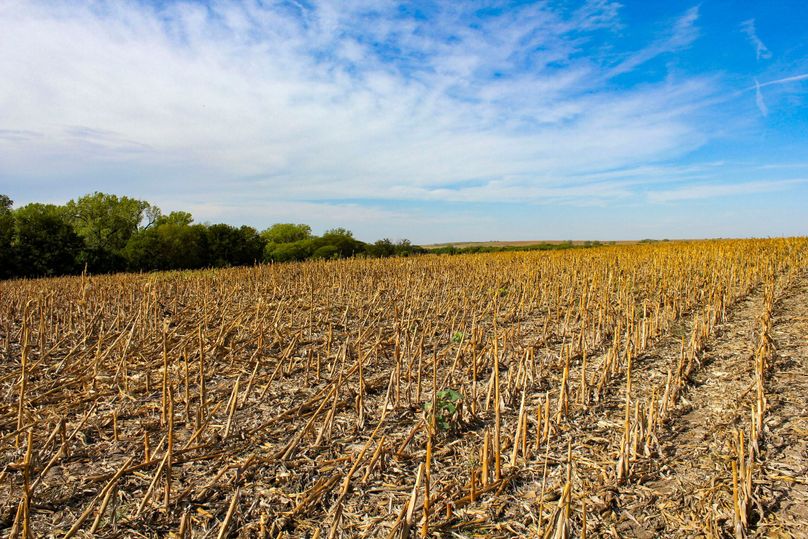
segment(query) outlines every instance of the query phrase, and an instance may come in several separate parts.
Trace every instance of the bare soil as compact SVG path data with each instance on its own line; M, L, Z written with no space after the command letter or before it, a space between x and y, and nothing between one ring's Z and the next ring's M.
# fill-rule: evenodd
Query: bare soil
M732 537L732 462L738 430L747 427L755 394L754 365L755 330L762 303L762 294L760 290L741 301L710 340L687 389L659 437L659 455L645 463L645 477L620 489L617 495L622 535L642 538L663 537ZM803 274L777 299L772 334L777 354L766 384L768 402L760 467L753 476L762 502L753 510L752 535L763 537L808 537L808 359L808 278Z
M773 337L775 349L774 373L768 382L769 406L765 423L766 452L763 470L765 478L762 487L765 493L765 515L758 527L764 537L808 537L808 279L803 278L794 287L792 292L782 299L774 313Z

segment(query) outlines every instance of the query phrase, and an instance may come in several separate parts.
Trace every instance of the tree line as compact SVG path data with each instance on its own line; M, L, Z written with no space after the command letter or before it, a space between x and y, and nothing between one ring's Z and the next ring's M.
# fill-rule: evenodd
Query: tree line
M427 251L405 240L394 242L388 239L367 243L357 240L348 229L334 228L319 236L313 234L311 227L305 224L277 223L260 232L251 226L236 227L228 224L196 224L189 212L176 211L165 214L156 206L145 201L124 196L95 192L60 205L35 203L16 208L8 196L0 194L0 278L53 276L79 273L85 269L93 273L191 269L248 265L260 262L281 262L311 259L329 259L359 256L372 257L407 256Z
M577 244L573 243L570 239L566 241L553 243L547 242L523 245L481 245L463 246L447 245L430 249L428 253L435 254L446 254L450 255L469 254L489 253L539 251L547 251L597 247L604 245L604 243L599 241L587 241ZM607 244L615 244L613 240Z

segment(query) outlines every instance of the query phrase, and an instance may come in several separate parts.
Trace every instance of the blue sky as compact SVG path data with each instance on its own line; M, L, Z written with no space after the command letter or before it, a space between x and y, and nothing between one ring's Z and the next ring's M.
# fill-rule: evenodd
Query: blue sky
M808 235L808 5L801 1L739 2L705 0L701 2L381 2L372 0L264 2L3 0L0 9L0 189L20 205L33 201L61 202L95 190L144 198L166 210L190 210L197 220L265 227L274 222L308 222L317 232L336 225L351 228L360 239L407 238L417 242L512 239L615 239Z

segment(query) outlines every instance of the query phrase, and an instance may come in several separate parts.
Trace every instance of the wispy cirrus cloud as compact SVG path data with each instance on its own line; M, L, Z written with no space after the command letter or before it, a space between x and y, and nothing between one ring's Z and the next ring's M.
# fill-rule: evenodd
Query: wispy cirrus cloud
M654 42L639 50L628 54L626 58L608 71L608 77L614 77L631 71L652 59L664 54L673 53L687 48L698 38L699 32L697 24L699 17L699 7L695 6L690 8L681 16L674 21L667 33Z
M741 27L742 32L746 34L751 44L755 47L756 57L758 61L762 59L768 59L772 57L772 53L770 51L758 36L756 30L755 19L749 19L742 22Z
M662 203L689 200L695 200L762 193L785 190L800 185L808 184L808 179L795 179L768 181L752 181L733 183L713 183L687 186L669 190L661 190L648 193L648 201Z
M758 84L755 86L760 88L769 86L785 84L802 81L804 80L808 80L808 73L804 73L798 75L790 76L777 79L765 82L761 84Z
M748 91L755 90L755 104L762 116L767 117L769 110L764 98L761 89L766 87L787 85L803 81L808 79L808 74L799 74L797 75L783 77L762 83L761 84L757 78L753 79L755 84L745 89Z
M756 105L760 112L764 116L768 116L768 108L765 103L761 90L761 84L755 78L755 101Z
M733 116L717 116L707 109L729 91L715 73L659 76L668 61L692 48L703 33L698 5L659 21L658 31L641 43L616 47L627 27L618 2L591 0L571 6L539 1L527 4L460 2L394 4L377 0L293 2L224 1L194 2L11 0L0 4L0 80L0 184L23 202L41 193L69 198L94 189L133 194L170 207L195 209L202 219L237 219L248 211L257 225L261 206L268 224L292 211L348 220L375 232L381 223L431 222L438 216L390 207L423 204L597 205L665 199L644 196L667 181L697 186L705 170L676 163L716 138L715 124L731 131Z
M296 196L382 196L384 190L452 183L479 176L503 178L530 175L534 184L604 167L624 166L675 154L699 140L696 126L671 111L711 93L709 81L692 80L620 92L602 89L602 67L578 56L590 33L607 31L619 25L617 4L603 1L590 2L569 13L556 12L543 3L487 13L451 5L438 7L428 17L403 14L388 3L364 1L266 7L246 1L210 4L168 3L162 7L136 2L115 3L18 2L6 5L0 13L5 23L0 47L20 52L0 58L0 73L4 81L0 101L15 105L2 108L0 121L17 129L47 133L43 143L6 145L3 153L30 168L28 172L45 174L55 162L118 160L125 165L157 167L186 162L190 173L213 178L261 177L261 186ZM627 71L667 50L684 47L693 40L697 9L691 9L674 24L669 35L626 58L611 70Z

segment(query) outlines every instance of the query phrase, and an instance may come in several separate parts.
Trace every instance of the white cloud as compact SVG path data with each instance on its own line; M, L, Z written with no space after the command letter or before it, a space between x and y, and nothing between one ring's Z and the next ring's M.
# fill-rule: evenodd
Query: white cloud
M763 98L761 91L761 86L755 78L755 99L756 105L760 112L764 116L768 116L768 109Z
M808 179L790 179L786 180L754 181L748 182L692 185L670 190L661 190L648 193L649 201L658 203L726 197L753 194L783 190L808 183Z
M204 5L180 3L159 8L138 2L11 2L0 8L0 49L11 53L0 56L0 122L6 133L37 133L37 137L0 135L0 165L6 174L36 180L62 170L77 175L112 166L163 174L162 186L194 188L230 184L297 199L432 197L447 185L483 178L490 187L458 190L457 200L540 200L549 193L578 193L580 186L563 186L571 177L605 169L629 167L682 154L706 141L697 124L689 119L688 107L714 92L709 80L673 81L622 92L602 87L602 67L578 54L588 32L619 27L616 4L597 0L566 16L539 4L483 19L476 28L468 24L469 14L449 4L429 23L399 18L390 4L379 2L317 3L312 7L268 8L248 0ZM681 49L695 40L696 7L677 20L668 36L622 61L611 73L626 72L660 54ZM110 179L109 191L123 189ZM618 185L609 192L624 194Z
M800 82L808 79L808 74L799 74L768 81L761 84L756 77L753 85L745 89L745 91L755 90L755 102L758 109L763 116L768 116L768 107L764 99L761 89L765 87L787 85L796 82Z
M766 82L755 86L760 88L768 86L775 85L787 84L793 82L797 82L805 80L808 80L808 73L804 73L806 74L801 74L782 78Z
M756 58L759 62L760 58L767 59L771 58L772 55L770 51L757 35L755 23L755 19L748 19L750 20L743 21L741 25L741 29L747 36L750 42L755 48L756 54Z
M687 48L697 39L699 32L696 24L699 17L699 9L697 5L688 10L674 22L668 34L645 48L631 54L608 72L608 77L614 77L631 71L643 64L663 54L672 53Z
M462 210L445 211L434 214L415 209L392 209L379 206L347 203L320 203L266 200L231 203L201 202L188 204L187 200L166 199L159 202L167 207L181 207L191 212L197 222L229 222L254 225L260 229L266 226L266 214L272 215L273 222L304 222L312 226L316 235L336 226L345 227L356 232L359 240L374 241L386 234L395 240L406 238L435 238L447 230L453 231L442 238L449 240L461 230L472 228L475 234L490 233L491 228L497 225L494 216L481 216ZM379 223L385 223L382 230Z

